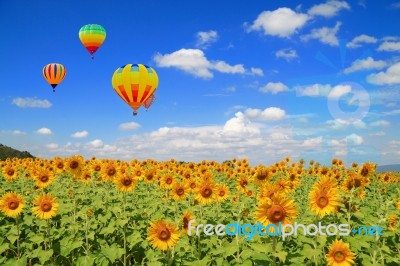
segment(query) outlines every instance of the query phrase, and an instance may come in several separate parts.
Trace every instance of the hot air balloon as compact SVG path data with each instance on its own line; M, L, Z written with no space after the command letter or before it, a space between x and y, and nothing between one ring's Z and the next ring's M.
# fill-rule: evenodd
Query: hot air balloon
M92 59L94 59L94 58L93 54L97 51L104 41L106 37L106 32L104 28L100 25L94 24L89 24L82 27L79 32L79 36L80 40L85 47L91 55Z
M142 64L127 64L117 69L114 73L112 79L112 85L117 94L134 110L132 115L137 115L137 111L141 105L145 103L147 99L151 97L157 88L158 84L158 76L156 72L153 68L146 66Z
M53 92L55 92L55 88L64 78L66 74L66 70L64 66L62 64L56 63L50 63L45 66L42 71L44 77L48 83L52 86L53 90Z
M147 111L149 107L153 104L156 98L156 96L154 92L143 104L143 105L146 109L146 111Z

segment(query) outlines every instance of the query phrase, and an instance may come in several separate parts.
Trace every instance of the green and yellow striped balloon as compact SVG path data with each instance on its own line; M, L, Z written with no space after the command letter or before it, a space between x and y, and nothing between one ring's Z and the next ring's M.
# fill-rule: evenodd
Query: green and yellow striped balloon
M97 51L104 41L106 37L106 32L104 28L100 25L94 24L89 24L82 27L79 32L79 37L82 43L88 51L92 57L92 59L94 58L93 54Z

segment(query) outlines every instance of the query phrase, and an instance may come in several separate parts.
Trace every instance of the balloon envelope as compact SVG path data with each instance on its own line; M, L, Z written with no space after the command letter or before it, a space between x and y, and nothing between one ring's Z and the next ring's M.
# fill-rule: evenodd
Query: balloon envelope
M79 36L80 40L85 47L92 56L93 58L93 54L97 51L104 41L106 37L106 32L104 28L100 25L94 24L89 24L82 27L79 32Z
M153 68L146 66L142 64L128 64L117 69L114 73L112 79L112 85L117 94L130 106L135 110L134 114L140 107L154 92L157 88L158 84L158 76L156 72Z
M53 92L55 88L66 76L66 71L65 67L61 64L57 63L50 63L45 66L42 71L44 77L49 84L53 87Z

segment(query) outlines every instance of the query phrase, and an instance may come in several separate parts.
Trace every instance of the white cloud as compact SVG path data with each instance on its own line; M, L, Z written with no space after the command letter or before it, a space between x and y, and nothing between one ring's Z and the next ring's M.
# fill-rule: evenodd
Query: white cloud
M322 43L327 44L331 46L338 46L339 44L338 37L337 39L336 35L340 28L341 24L341 22L337 22L335 26L332 28L324 27L317 29L313 29L310 34L305 35L301 36L302 41L307 41L311 39L316 39L320 41Z
M304 146L310 148L316 148L316 147L321 145L322 143L322 137L317 137L315 138L311 138L305 139L303 143L302 142L302 146Z
M388 127L390 126L390 122L386 120L377 120L379 121L375 121L371 123L370 124L371 127Z
M71 137L76 138L83 138L87 137L89 133L87 132L89 131L84 130L82 131L78 131L72 134Z
M123 123L119 125L119 129L122 130L134 130L139 128L142 126L139 123L135 122L126 122L128 123Z
M249 72L252 74L260 74L260 70L256 68L252 69L251 71L247 71L242 64L231 65L225 62L220 60L214 61L209 61L206 57L203 51L198 49L181 49L170 54L161 55L159 53L154 56L154 60L159 67L174 67L201 78L208 79L213 77L211 70L215 70L222 73L235 74L245 74Z
M49 149L56 149L60 146L58 144L54 143L49 143L51 144L46 144L45 147Z
M218 38L218 34L216 31L212 30L205 32L199 32L196 34L197 40L196 46L203 49L207 49L212 43L216 42Z
M277 51L275 54L276 58L282 58L286 60L286 61L290 61L298 57L296 50L289 48L285 48L287 49L282 49Z
M102 148L104 145L103 141L99 139L95 139L95 140L88 142L87 145L89 148L95 148L93 149Z
M387 134L383 131L377 131L379 132L375 132L368 135L373 136L381 137L386 135Z
M277 121L281 120L285 118L286 114L285 110L282 109L277 107L270 107L263 110L259 109L247 108L244 112L247 118L254 119L266 121Z
M250 72L250 74L258 76L263 76L264 74L262 69L258 68L251 67Z
M346 136L346 138L345 138L347 142L347 143L357 145L361 145L363 142L364 141L362 136L356 135L358 134L353 133L353 134Z
M381 69L385 67L386 66L386 62L382 60L375 61L372 57L369 57L365 59L359 59L354 61L351 66L345 69L344 72L346 74L358 71L364 70Z
M360 44L370 44L378 42L376 41L378 40L374 37L364 34L357 36L350 42L345 45L349 48L357 48L363 46Z
M331 85L327 84L313 84L311 85L300 86L296 86L294 87L297 96L305 96L314 97L323 96L327 96L329 92L331 89Z
M223 129L223 133L225 133L229 135L236 134L241 134L256 135L260 134L260 130L257 126L253 125L247 117L241 112L237 112L234 117L227 121L224 126Z
M389 67L386 71L387 72L378 72L380 73L371 74L367 77L367 81L370 83L380 85L385 85L400 84L400 62Z
M259 89L260 92L267 93L276 94L280 92L288 91L288 87L284 84L282 82L278 82L274 83L275 82L269 82L264 86Z
M210 68L213 69L214 69L222 73L237 74L241 74L245 73L245 69L243 65L242 64L230 65L223 61L216 61L212 63L211 62Z
M351 92L352 89L350 85L337 85L331 90L328 96L328 98L333 99L337 99L346 94L350 92Z
M321 16L329 18L330 17L336 16L339 11L343 9L349 10L351 8L350 7L348 3L344 1L330 0L325 3L312 6L308 12L309 15L314 16Z
M257 19L253 23L248 29L250 31L258 31L263 30L265 35L269 35L281 37L289 37L295 33L304 26L306 22L309 18L306 14L298 13L289 8L284 7L271 11L264 11L258 15Z
M13 130L12 133L14 135L27 135L27 133L20 130Z
M47 135L51 135L52 133L52 131L48 128L47 128L44 127L39 129L35 132L38 134Z
M40 99L27 97L28 98L14 98L12 102L12 104L19 106L17 107L26 108L49 108L53 105L49 101L45 99L43 100Z
M386 51L391 52L396 51L396 52L400 51L400 42L385 41L379 46L377 50L380 51Z
M347 120L338 118L339 119L330 120L326 121L326 124L331 128L337 130L341 130L345 129L349 126L353 126L360 129L366 128L366 125L362 120L358 119L351 119Z

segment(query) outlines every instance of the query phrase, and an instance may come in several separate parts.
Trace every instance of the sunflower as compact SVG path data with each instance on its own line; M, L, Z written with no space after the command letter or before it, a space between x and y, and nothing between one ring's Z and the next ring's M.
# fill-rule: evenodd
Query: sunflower
M59 205L55 197L50 194L43 193L35 198L33 201L34 207L33 205L32 210L36 217L47 220L50 219L56 215Z
M112 161L107 162L109 163L105 163L101 169L100 173L101 173L102 180L113 181L118 177L119 171L117 164Z
M136 179L141 180L144 178L144 174L145 174L144 170L142 169L140 165L136 165L132 170L132 173Z
M364 187L368 185L370 181L368 177L365 177L358 173L353 171L349 171L351 172L348 172L347 176L343 184L343 189L347 191L349 191L354 188L356 189L360 187Z
M365 177L369 177L375 173L376 167L377 165L375 163L367 162L362 165L358 171L361 176Z
M84 165L84 159L82 156L78 155L75 155L68 159L67 160L67 168L71 173L75 175L79 174L81 170Z
M179 239L180 235L179 230L177 226L171 223L167 222L163 220L158 220L160 221L151 222L148 231L148 235L147 240L149 240L154 248L159 248L157 249L166 250L171 249L176 244Z
M195 191L195 190L198 186L198 181L194 179L189 179L191 180L186 180L184 181L187 186L188 187L190 191Z
M137 183L137 179L135 179L132 175L126 174L122 174L124 175L119 175L114 181L116 184L119 191L126 192L131 192L135 187Z
M291 190L291 182L285 179L281 178L275 182L275 186L277 187L278 191L278 193L283 195L289 193Z
M18 178L19 174L16 166L15 166L10 163L8 164L7 164L3 167L2 168L2 176L7 180L5 181L10 182Z
M81 173L79 179L81 181L85 183L85 184L89 184L92 181L93 177L93 173L87 169L85 168Z
M65 163L64 159L63 159L59 157L55 157L52 163L52 164L54 167L57 173L63 173L65 170Z
M184 214L181 219L182 224L182 228L187 235L188 232L188 226L190 221L195 219L195 218L191 213L189 210L186 210ZM193 222L192 224L194 224Z
M334 240L328 248L328 254L326 254L326 256L327 262L329 266L349 266L354 264L355 255L350 249L350 247L348 243L343 243L342 240Z
M283 225L287 224L291 224L291 220L297 216L297 212L296 207L293 200L286 198L282 196L274 196L274 197L263 200L259 203L256 210L255 219L260 222L264 224L270 224L272 223L278 225L279 221Z
M45 168L41 167L41 168L36 169L33 174L33 176L35 180L35 185L40 188L44 188L48 186L53 182L55 178L55 174L47 168Z
M228 186L226 184L222 184L217 186L216 187L216 197L217 201L223 202L223 201L227 200L228 197L230 192Z
M271 178L271 174L268 168L267 168L263 166L258 166L258 168L253 176L253 181L254 179L255 184L260 185L264 184L267 181Z
M160 180L160 187L163 188L169 189L173 187L173 186L176 181L175 182L175 177L170 173L164 173L166 174L162 174Z
M21 195L18 194L14 192L8 192L2 196L0 200L0 209L6 216L16 218L22 211L25 204L25 202Z
M391 214L388 218L388 222L389 228L391 231L396 231L396 227L397 227L399 221L399 217L395 214Z
M157 176L156 171L155 169L149 169L145 171L144 177L144 181L149 184L150 184L156 181L157 180Z
M250 183L250 181L247 176L242 175L237 181L236 188L237 186L237 189L243 193L246 193L247 189L247 187Z
M209 204L213 202L215 197L215 192L216 192L214 183L208 182L204 182L199 185L200 186L196 189L195 193L196 191L195 199L198 200L199 203L204 204Z
M338 189L334 188L327 190L316 187L313 188L309 194L310 202L310 208L316 215L320 217L324 217L325 215L329 215L337 212L340 203L339 200L339 193Z
M188 188L186 184L184 183L180 183L176 182L174 185L171 194L172 192L172 198L177 201L184 199L188 196Z

